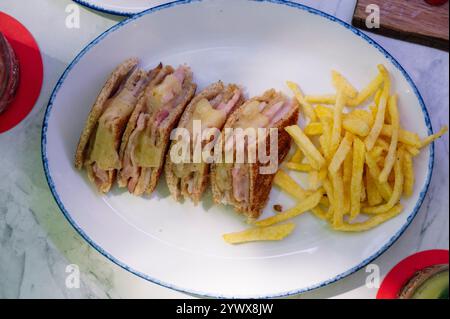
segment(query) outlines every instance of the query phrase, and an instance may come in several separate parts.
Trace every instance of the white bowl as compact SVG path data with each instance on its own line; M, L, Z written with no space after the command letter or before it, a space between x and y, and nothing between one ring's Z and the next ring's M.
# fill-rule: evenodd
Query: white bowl
M61 210L78 232L96 249L117 264L140 277L176 290L207 296L228 297L270 297L291 295L323 286L349 275L372 261L390 247L406 228L419 210L430 181L433 164L433 148L426 149L415 159L416 183L413 197L402 201L406 211L372 231L354 234L336 233L321 221L308 214L296 218L297 228L294 234L280 242L253 243L239 246L228 245L222 239L222 234L243 229L247 226L231 209L212 204L210 193L199 207L189 203L179 204L170 199L165 182L161 182L153 198L137 198L116 190L107 196L99 196L87 180L85 174L74 169L73 158L79 135L91 106L110 71L123 60L131 56L140 57L143 66L149 68L161 61L174 65L186 63L191 66L200 89L217 80L244 84L250 97L272 87L286 91L285 80L297 81L307 93L331 93L330 69L340 70L361 88L377 73L376 64L383 63L391 71L393 88L398 94L403 126L424 136L432 132L431 125L422 98L408 75L395 59L366 35L341 21L316 10L286 1L206 0L201 1L181 1L149 10L124 21L102 34L84 49L67 68L55 88L45 115L42 136L42 153L45 171L51 190ZM272 205L281 203L287 208L295 203L288 197L273 188L265 214L270 214Z

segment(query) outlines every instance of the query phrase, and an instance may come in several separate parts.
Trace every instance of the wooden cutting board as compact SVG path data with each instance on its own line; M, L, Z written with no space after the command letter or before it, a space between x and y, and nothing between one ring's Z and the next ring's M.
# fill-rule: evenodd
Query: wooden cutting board
M358 0L353 18L353 25L359 28L383 35L399 39L429 46L444 50L449 51L449 2L441 6L431 6L423 0ZM373 28L369 29L366 25L366 18L370 15L366 12L366 8L371 4L379 5L380 11L380 28Z

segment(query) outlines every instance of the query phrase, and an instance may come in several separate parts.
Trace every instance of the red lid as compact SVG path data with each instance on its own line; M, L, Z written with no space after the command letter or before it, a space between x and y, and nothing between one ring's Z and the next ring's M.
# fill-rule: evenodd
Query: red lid
M387 275L383 281L377 295L377 299L397 299L399 293L408 281L419 271L431 266L442 264L449 264L449 250L429 250L414 254L408 257L395 266Z
M36 102L40 94L43 80L43 67L42 60L39 48L31 33L18 21L14 18L0 11L0 31L4 34L14 51L19 63L20 73L19 85L14 99L7 109L0 115L0 134L12 128L18 124L29 114Z

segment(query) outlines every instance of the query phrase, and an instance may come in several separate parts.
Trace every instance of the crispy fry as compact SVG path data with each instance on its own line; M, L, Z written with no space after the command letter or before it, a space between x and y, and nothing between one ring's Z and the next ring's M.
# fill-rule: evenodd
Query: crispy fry
M339 91L337 96L336 103L334 110L333 121L332 131L331 135L330 148L331 153L334 153L338 147L340 143L341 139L343 110L345 105L346 99L346 98L345 94L341 91Z
M404 184L404 194L407 198L408 197L412 196L414 189L415 180L415 176L412 157L410 153L406 151L402 151L403 169L405 181Z
M372 112L365 110L359 109L355 109L346 115L346 117L351 118L356 118L362 120L370 127L373 125L374 119Z
M300 163L302 161L303 157L303 153L300 148L297 147L296 151L295 152L290 161L296 163Z
M381 204L383 200L383 198L380 194L375 184L375 182L371 174L370 173L366 173L366 189L368 202L369 206L375 206Z
M305 96L305 99L308 103L313 104L323 104L334 105L336 101L336 95L332 94L328 94L330 95L309 95Z
M333 70L332 73L332 82L337 92L341 92L348 98L351 99L355 98L358 94L358 92L343 75L338 72ZM336 104L339 97L339 93L338 93L336 97Z
M365 102L368 98L375 94L379 88L382 84L384 79L383 75L379 72L378 74L364 89L360 91L356 98L353 100L349 101L349 106L356 106L360 105Z
M353 140L353 136L352 134L347 132L344 138L340 144L328 168L329 172L333 175L334 174L339 170L341 166L351 149Z
M419 155L420 154L420 150L417 148L406 144L402 144L402 148L414 157Z
M294 223L286 223L280 225L265 227L257 227L245 230L241 232L231 233L223 235L223 239L230 244L237 244L256 241L278 241L283 239L292 233L295 228L296 227Z
M361 223L349 224L346 223L339 226L336 229L340 231L349 232L359 232L366 231L372 229L389 220L397 216L402 212L403 208L401 204L398 204L386 212L385 213L373 216Z
M352 117L345 117L342 124L344 129L352 133L353 134L363 137L365 137L369 134L370 130L370 126L363 120L358 118Z
M297 163L291 162L287 162L285 165L287 169L294 170L302 172L309 172L313 171L313 169L310 164Z
M314 145L309 139L297 125L293 125L285 128L285 129L294 140L297 145L302 151L305 155L309 162L309 163L313 168L318 169L325 165L325 160L321 154Z
M383 65L379 65L378 67L384 78L384 83L383 90L377 112L374 124L370 132L365 141L366 148L370 151L373 147L380 134L381 131L384 124L386 109L390 92L391 85L388 72Z
M307 192L291 177L284 171L283 170L279 170L275 175L274 180L274 184L290 195L298 200L302 200L307 196Z
M431 135L426 138L422 141L421 146L423 148L427 146L444 135L444 134L448 132L448 125L447 127L446 125L442 127L438 133Z
M394 169L395 175L395 182L394 187L391 198L389 200L386 204L381 205L373 207L366 207L363 211L370 214L380 214L384 213L388 211L398 203L399 203L401 196L403 192L403 188L404 178L402 165L402 161L399 155L396 160Z
M323 220L327 221L328 219L328 215L318 206L313 209L312 210L313 214L320 219Z
M397 155L397 151L399 131L400 125L399 121L399 117L397 103L397 96L395 95L390 98L388 109L390 116L391 114L392 132L391 143L389 147L388 153L385 159L384 165L379 177L379 181L382 183L387 181L390 173L394 165Z
M315 191L320 187L319 172L320 171L315 170L311 170L308 175L309 177L309 190L311 190Z
M311 122L305 127L304 131L306 135L312 136L319 135L323 134L323 127L321 123L317 122Z
M381 96L383 92L383 90L381 87L380 90L379 88L375 94L374 99L374 101L376 106L378 106L380 102Z
M381 183L379 182L379 178L380 170L377 164L373 158L371 156L369 152L366 152L366 163L369 168L369 172L371 175L377 188L384 200L389 201L389 200L392 196L392 187L387 182Z
M365 159L365 146L363 142L359 139L355 138L354 142L353 153L353 157L351 181L351 194L350 198L351 208L350 213L351 219L355 219L360 213L361 203L360 205L361 197L361 186L363 182L363 175Z
M420 147L422 142L417 134L403 129L399 129L399 133L398 138L399 142L415 147ZM388 137L392 137L393 128L392 125L385 124L382 129L381 133L379 134L382 136Z
M319 142L322 148L324 156L328 160L332 157L331 151L331 147L330 142L331 144L332 124L332 119L327 117L323 117L325 118L320 118L323 128L323 135L319 138Z
M361 191L360 202L362 203L366 201L367 197L367 193L365 184L364 179L364 175L361 182ZM363 171L364 173L364 170Z
M287 220L297 216L316 207L320 202L323 195L323 191L324 190L320 189L300 202L298 205L293 208L286 211L270 217L256 222L256 225L262 227L273 225Z
M328 118L326 117L333 118L333 111L331 108L323 106L324 105L317 105L314 110L318 118L322 121L323 118Z
M344 211L344 201L342 200L344 197L344 188L342 174L342 168L335 173L331 175L333 190L333 199L335 199L333 203L333 227L337 227L343 223Z
M306 116L313 122L317 121L317 119L313 109L311 105L305 100L303 95L298 85L293 82L289 81L288 80L287 85L291 90L294 94L295 97L300 105L303 109Z

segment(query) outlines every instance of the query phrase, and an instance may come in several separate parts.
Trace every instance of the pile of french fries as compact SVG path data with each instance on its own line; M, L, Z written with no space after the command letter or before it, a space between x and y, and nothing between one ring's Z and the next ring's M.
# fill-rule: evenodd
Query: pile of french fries
M358 92L340 73L332 70L332 83L337 93L330 95L304 96L298 85L292 82L287 82L299 104L307 123L303 129L297 125L286 128L296 144L296 151L286 164L276 174L274 184L299 202L295 207L256 222L254 228L238 233L228 234L223 237L228 243L239 243L258 240L282 240L296 228L290 223L279 224L309 211L329 224L335 231L352 232L367 231L393 218L402 212L401 198L413 196L415 178L413 159L424 148L449 130L444 126L438 133L422 139L415 133L401 128L397 94L392 94L390 76L384 65L378 65L378 74L365 88ZM301 187L285 170L299 171L308 174L308 187Z

